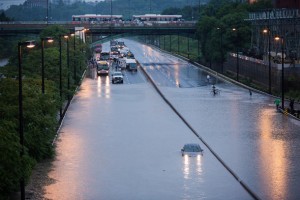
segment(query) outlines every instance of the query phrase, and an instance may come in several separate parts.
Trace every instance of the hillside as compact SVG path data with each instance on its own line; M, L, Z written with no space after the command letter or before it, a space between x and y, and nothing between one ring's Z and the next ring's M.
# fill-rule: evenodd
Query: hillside
M182 8L186 6L195 6L195 7L199 5L199 0L125 0L116 0L112 2L112 13L115 14L123 15L125 19L129 19L134 14L139 14L154 13L159 14L164 10L168 8ZM67 5L63 4L56 5L50 4L49 9L49 19L55 21L67 21L71 20L71 16L75 14L111 14L111 1L94 3L90 2L77 2L71 5ZM27 8L22 5L18 6L13 6L5 12L7 16L16 20L25 20L27 21L34 20L38 21L45 20L47 11L46 8ZM201 0L202 4L207 1Z

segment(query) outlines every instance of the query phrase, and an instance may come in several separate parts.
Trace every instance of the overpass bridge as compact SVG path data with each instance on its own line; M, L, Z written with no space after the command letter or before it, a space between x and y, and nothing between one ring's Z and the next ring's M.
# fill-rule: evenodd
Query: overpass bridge
M90 30L85 34L100 35L149 35L193 35L196 31L196 22L187 22L165 23L151 23L137 24L129 22L115 23L109 23L109 22L98 24L78 23L74 24L70 22L51 22L51 25L44 22L40 22L0 22L0 36L10 36L22 34L39 34L43 30L49 26L53 25L57 25L61 26L73 33L76 27L83 27Z

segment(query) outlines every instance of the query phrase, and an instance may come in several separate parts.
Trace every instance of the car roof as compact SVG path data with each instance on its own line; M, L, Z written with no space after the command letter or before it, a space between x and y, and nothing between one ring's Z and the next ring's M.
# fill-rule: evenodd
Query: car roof
M187 151L195 152L202 151L203 151L200 146L199 144L191 143L187 144L184 145L184 150Z
M106 61L98 61L99 64L108 64L108 62Z

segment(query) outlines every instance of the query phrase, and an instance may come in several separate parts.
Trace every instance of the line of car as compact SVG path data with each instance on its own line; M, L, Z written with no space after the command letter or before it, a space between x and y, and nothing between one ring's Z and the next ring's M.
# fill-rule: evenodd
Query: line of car
M138 66L133 54L126 46L123 42L122 42L114 40L110 41L110 52L108 52L102 51L102 46L95 49L95 54L97 66L96 68L98 76L107 75L111 74L111 80L113 84L118 83L123 83L124 81L124 75L122 71L123 70L125 70L137 72L137 70ZM99 53L100 48L101 52Z

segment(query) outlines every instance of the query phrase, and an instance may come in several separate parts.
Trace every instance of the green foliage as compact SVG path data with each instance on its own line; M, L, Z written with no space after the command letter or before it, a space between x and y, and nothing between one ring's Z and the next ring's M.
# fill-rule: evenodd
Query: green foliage
M150 13L155 13L159 14L165 9L170 7L170 5L174 5L179 8L186 6L192 2L184 0L128 0L125 2L122 0L113 0L112 3L112 14L124 15L124 19L131 19L131 16L135 14L143 14ZM66 5L62 1L57 5L50 3L50 8L49 17L50 21L71 21L72 15L79 14L111 14L111 1L99 1L98 3L92 4L85 2L78 1L70 5ZM7 16L15 18L15 20L19 20L32 21L34 20L41 21L45 20L46 14L46 8L27 8L22 5L17 6L11 6L5 13ZM198 13L196 10L194 13ZM190 15L191 12L187 13Z
M69 40L70 64L68 69L67 62L67 45L66 41L62 39L61 47L62 53L62 80L63 96L61 102L59 91L59 67L60 65L58 36L67 32L67 31L56 26L49 26L49 28L45 29L40 37L51 36L56 37L56 42L49 44L45 43L44 49L45 89L45 94L41 94L41 46L39 41L36 47L32 49L22 48L22 65L23 89L24 143L25 151L24 156L20 157L19 131L18 80L18 70L17 45L13 46L15 56L11 58L8 65L0 68L0 73L7 77L0 80L0 195L0 199L6 198L13 191L18 190L20 177L23 177L28 180L35 162L52 156L54 152L52 144L52 141L55 136L58 123L58 115L60 107L62 107L67 94L72 94L78 82L73 79L73 66L77 66L76 77L80 77L85 69L84 65L85 55L82 51L87 48L87 45L80 42L78 38L75 39L76 49L74 50L72 45L74 40ZM67 89L67 81L68 73L70 76L70 90ZM78 68L78 63L82 63L82 67Z
M226 52L234 52L239 51L247 52L250 46L251 28L249 23L245 20L248 16L249 10L261 9L266 4L255 4L253 5L237 3L231 1L225 0L212 0L205 8L201 18L198 23L197 35L201 40L201 50L205 60L213 60L219 62L225 58ZM221 47L223 52L224 55L221 54Z
M13 19L11 19L5 15L6 14L2 11L0 15L0 20L1 22L6 21L10 21Z
M1 48L0 55L0 59L7 58L11 56L14 52L13 48L12 47L17 45L14 39L15 38L11 38L7 37L7 38L0 37L0 50Z
M31 170L34 165L34 160L25 154L21 159L20 154L20 149L19 139L15 132L15 128L16 128L14 124L8 121L2 121L0 124L0 152L1 156L0 157L0 189L1 199L9 195L10 192L18 190L19 186L19 181L22 176L27 180L30 178Z

